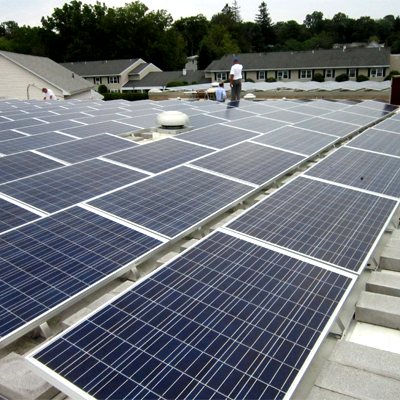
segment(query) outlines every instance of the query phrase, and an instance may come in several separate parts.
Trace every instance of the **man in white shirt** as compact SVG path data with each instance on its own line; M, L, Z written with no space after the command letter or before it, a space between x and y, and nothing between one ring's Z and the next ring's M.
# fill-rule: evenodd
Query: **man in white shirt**
M238 58L235 57L233 66L231 67L230 76L231 97L231 101L238 101L240 100L241 90L242 76L242 72L243 66L239 63Z
M46 94L45 95L44 100L56 100L56 98L52 90L50 89L44 88L43 87L42 92Z
M219 102L225 102L226 96L227 98L226 92L224 88L224 83L220 81L219 86L216 91L216 101Z

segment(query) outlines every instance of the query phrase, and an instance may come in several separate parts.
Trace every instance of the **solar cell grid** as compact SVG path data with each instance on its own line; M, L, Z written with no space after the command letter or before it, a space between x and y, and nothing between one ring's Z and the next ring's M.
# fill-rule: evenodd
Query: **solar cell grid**
M363 106L363 103L353 106L351 106L345 110L348 112L375 118L378 119L388 115L388 112L381 110L377 110Z
M309 115L305 115L300 113L296 113L294 110L290 109L291 110L280 110L273 112L269 113L263 117L267 118L280 121L288 123L297 123L313 118L313 117Z
M0 186L0 192L44 211L51 213L76 204L144 178L148 175L138 172L100 160L94 159L88 161L29 177Z
M32 175L58 168L63 167L63 164L37 154L29 152L22 153L6 156L0 158L0 168L1 172L0 177L0 185L4 183L9 182Z
M56 144L68 142L75 140L75 139L69 136L53 132L49 132L51 133L40 134L32 136L25 136L16 139L5 141L0 144L0 153L7 154L13 154L23 152L29 150L34 150L49 146Z
M102 210L167 236L173 237L187 230L233 203L250 192L254 188L243 184L191 168L182 166L164 173L152 177L152 178L93 200L89 204Z
M28 323L57 307L77 294L98 283L110 274L114 274L134 260L161 244L161 242L148 236L78 207L65 211L42 219L4 234L0 236L0 248L2 255L0 263L0 341L2 346L7 337Z
M76 120L80 120L80 119L89 117L89 115L83 112L75 111L74 113L74 111L69 114L61 115L55 115L41 118L41 120L49 123L56 122L58 122L57 123L62 121L75 119Z
M370 128L364 132L360 135L354 138L349 144L349 146L358 148L368 150L374 151L389 155L400 156L400 135L391 132L387 132Z
M105 156L105 158L138 168L153 173L158 173L203 156L212 153L213 150L192 144L179 141L169 138L144 145L138 145L134 148Z
M154 398L209 399L280 399L295 389L293 383L330 321L352 284L353 279L218 232L181 256L75 328L35 354L31 357L57 373L71 388L71 384L95 398L110 399Z
M264 134L275 130L282 127L286 126L291 123L278 121L266 118L268 113L265 118L257 116L248 118L245 118L231 122L223 123L229 126L241 128L261 134Z
M400 134L400 125L399 120L397 120L393 118L390 118L374 126L375 129L392 132L399 134Z
M390 112L394 111L399 108L398 106L387 104L389 103L373 100L367 100L360 103L360 106L364 107L371 108L385 112Z
M289 249L352 271L360 272L366 261L366 257L384 228L398 203L393 200L334 185L299 177L287 184L263 201L229 224L228 228Z
M0 198L0 234L10 229L15 228L21 225L39 218L38 215L14 204Z
M311 155L321 150L337 141L338 137L326 135L298 128L294 126L286 126L264 135L252 139L252 141L276 147L287 150L296 152L307 155Z
M71 163L76 163L103 155L126 149L138 146L138 144L130 141L105 134L104 134L78 140L45 148L40 150L40 152L55 158Z
M61 120L58 122L38 125L27 127L19 128L19 131L32 135L45 133L69 128L78 126L82 126L83 125L79 123L74 121L68 120Z
M294 124L297 127L322 133L337 136L344 137L356 132L359 128L351 124L338 121L329 120L322 117L321 118L315 117L315 118L305 121Z
M28 118L16 121L12 121L0 122L0 131L3 131L11 129L19 129L25 127L44 124L44 122L33 118Z
M0 133L0 142L3 141L23 137L27 136L21 133L15 132L11 130L6 130L1 132ZM0 144L0 154L2 149Z
M371 117L364 115L356 114L348 112L348 108L346 108L345 111L334 111L325 115L322 117L336 122L339 121L343 123L347 123L356 125L360 126L366 126L376 121L376 117Z
M385 155L377 154L357 149L342 147L310 169L305 173L307 175L334 182L399 198L400 198L400 158Z
M228 126L221 124L218 124L207 127L201 128L185 133L176 136L176 138L191 142L200 144L220 149L227 147L251 138L257 137L258 133L249 132L232 126Z
M191 164L229 176L258 185L262 185L279 176L289 169L302 162L306 157L298 155L280 150L271 148L254 143L244 142L210 155L199 160L192 162Z
M195 129L198 128L209 126L219 123L225 122L229 122L228 121L222 118L218 118L214 116L210 115L206 114L208 115L199 115L191 116L190 119L189 126L193 126Z
M316 100L310 104L314 107L321 108L325 110L330 110L330 111L347 109L348 105L346 104L338 101L322 100Z
M127 123L119 123L116 121L108 121L101 123L94 123L89 125L79 126L72 128L60 130L60 132L75 136L80 138L84 138L100 134L107 133L115 135L118 135L131 132L137 130L137 128Z
M244 118L253 116L253 114L252 113L247 111L247 109L240 109L236 107L229 107L219 111L217 111L210 113L211 116L225 119L229 121L231 121Z

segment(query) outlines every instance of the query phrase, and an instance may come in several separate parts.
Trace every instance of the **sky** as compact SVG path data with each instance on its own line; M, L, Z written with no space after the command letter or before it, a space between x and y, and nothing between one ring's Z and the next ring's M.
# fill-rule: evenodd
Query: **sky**
M303 22L307 14L317 11L323 12L324 18L331 19L338 11L356 19L362 16L369 16L374 19L379 19L391 14L397 17L400 13L399 0L335 0L309 0L305 2L297 1L267 0L266 3L273 22L295 20L299 23ZM11 20L17 22L19 26L27 25L34 26L41 26L41 16L50 17L55 8L61 8L66 3L71 2L64 0L42 0L38 2L33 0L0 0L0 22ZM190 0L174 0L170 2L163 0L146 0L142 1L150 10L165 9L176 20L187 17L203 14L209 19L215 14L221 11L227 1L204 0L200 1ZM243 21L254 21L255 16L258 12L258 8L263 0L237 0ZM100 0L108 7L123 7L130 0ZM82 3L95 4L95 0L81 0ZM227 4L232 5L233 0L229 0Z

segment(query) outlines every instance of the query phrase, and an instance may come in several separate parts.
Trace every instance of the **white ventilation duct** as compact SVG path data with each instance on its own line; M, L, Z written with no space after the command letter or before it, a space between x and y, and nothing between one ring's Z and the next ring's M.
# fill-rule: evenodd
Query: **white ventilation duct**
M185 114L181 112L177 111L167 111L157 116L157 124L162 126L164 128L180 128L184 126L189 124L189 117Z

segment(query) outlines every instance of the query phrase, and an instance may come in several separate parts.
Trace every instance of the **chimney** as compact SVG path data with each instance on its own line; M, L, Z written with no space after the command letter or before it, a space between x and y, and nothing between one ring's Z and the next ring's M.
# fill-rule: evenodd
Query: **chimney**
M187 74L186 68L183 68L182 72L183 76L186 76L186 72Z

